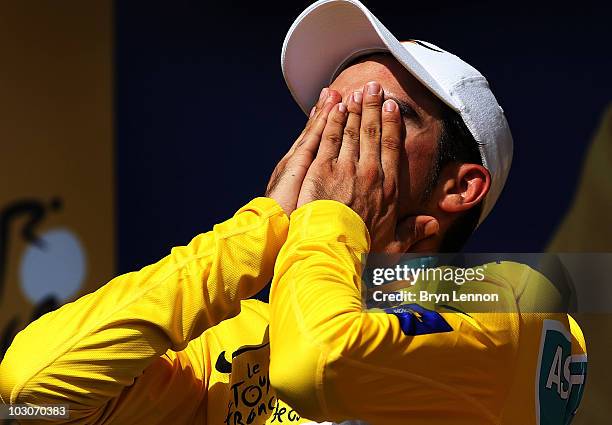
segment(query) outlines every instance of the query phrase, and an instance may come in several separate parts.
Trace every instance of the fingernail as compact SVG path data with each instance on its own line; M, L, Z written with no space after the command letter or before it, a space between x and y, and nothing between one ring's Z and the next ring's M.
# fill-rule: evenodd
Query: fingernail
M328 89L327 88L323 88L320 94L320 98L318 99L322 100L327 97L328 91Z
M362 99L363 93L360 91L355 91L353 94L353 99L357 104L361 104L362 103Z
M396 104L394 100L390 99L389 99L384 102L383 107L386 112L391 112L395 111L397 105Z
M425 236L430 236L438 232L439 228L438 221L434 219L426 223L424 230Z
M367 86L368 94L372 95L376 95L379 94L380 90L380 84L374 81L367 83Z
M316 106L313 106L313 107L310 112L309 116L310 118L315 114L316 110Z
M347 108L345 104L344 103L340 103L339 102L338 107L339 112L344 113L347 111Z

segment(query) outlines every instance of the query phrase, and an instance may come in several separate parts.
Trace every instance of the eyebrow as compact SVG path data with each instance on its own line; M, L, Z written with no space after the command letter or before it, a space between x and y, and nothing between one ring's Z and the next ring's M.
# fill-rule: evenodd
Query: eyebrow
M422 121L420 116L412 106L407 102L397 98L397 97L389 95L385 95L385 99L391 99L395 101L398 105L400 110L400 113L403 118L412 119L418 121L419 123Z

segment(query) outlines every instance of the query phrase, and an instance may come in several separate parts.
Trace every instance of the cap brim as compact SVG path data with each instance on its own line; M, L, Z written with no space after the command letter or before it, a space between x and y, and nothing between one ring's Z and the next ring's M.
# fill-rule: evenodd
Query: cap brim
M350 0L321 0L314 3L301 13L289 30L283 44L281 59L282 72L290 92L302 110L307 113L315 103L322 88L329 85L337 70L353 58L370 52L385 51L391 54L413 75L441 100L455 110L460 109L450 96L421 64L389 31L386 27L359 2Z

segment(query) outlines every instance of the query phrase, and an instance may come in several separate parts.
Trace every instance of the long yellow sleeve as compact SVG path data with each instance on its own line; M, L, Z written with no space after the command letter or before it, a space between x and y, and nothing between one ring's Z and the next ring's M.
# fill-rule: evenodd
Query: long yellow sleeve
M119 276L99 289L40 318L16 336L0 367L0 393L4 402L41 404L66 403L70 405L71 423L136 423L143 419L143 410L159 411L173 416L177 424L181 415L191 415L205 396L208 375L205 349L196 338L209 328L240 313L240 301L259 292L271 278L275 259L286 237L289 220L276 201L266 198L257 198L239 210L231 219L215 226L212 231L195 237L187 246L174 248L164 259L139 271ZM166 392L168 396L163 406L157 405ZM147 388L155 388L156 394L147 394ZM180 397L172 393L180 389Z
M279 396L303 416L313 419L340 422L349 419L358 419L375 424L430 424L434 423L477 424L498 423L498 416L507 390L505 384L512 380L513 346L516 319L509 315L500 315L483 325L480 320L463 314L426 312L443 325L438 331L421 334L409 333L395 314L368 312L362 308L360 276L363 256L370 249L368 232L361 218L347 206L334 201L320 200L305 205L292 213L287 240L277 259L270 297L271 310L270 327L270 381ZM499 368L499 364L506 364L508 368Z

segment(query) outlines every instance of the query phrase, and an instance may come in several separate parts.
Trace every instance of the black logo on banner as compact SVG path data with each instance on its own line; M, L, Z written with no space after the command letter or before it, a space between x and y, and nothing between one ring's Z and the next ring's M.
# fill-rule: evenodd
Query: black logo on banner
M18 233L23 240L44 249L44 241L37 236L38 228L50 212L55 212L62 209L62 200L54 197L49 203L34 199L23 199L9 204L0 211L0 301L3 300L6 283L9 253L11 245L10 237L13 224L18 221L25 220ZM2 331L0 338L0 361L2 359L13 339L21 327L22 321L18 315L9 320ZM47 296L37 303L25 325L45 314L56 309L59 305L58 300L53 296Z

